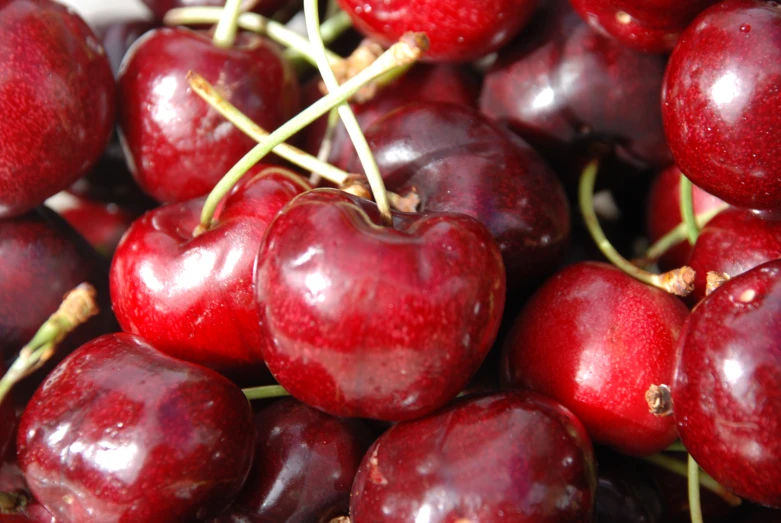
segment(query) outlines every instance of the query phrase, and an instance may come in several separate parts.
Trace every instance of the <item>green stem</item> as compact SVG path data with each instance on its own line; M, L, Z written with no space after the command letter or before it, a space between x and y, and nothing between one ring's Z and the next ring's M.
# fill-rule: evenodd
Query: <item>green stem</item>
M365 84L371 81L388 70L416 60L423 51L421 44L423 40L419 35L412 35L391 46L379 59L331 93L317 101L277 129L240 159L217 184L207 198L202 211L198 233L211 227L215 209L224 196L228 194L238 180L253 166L275 147L292 136L333 107L347 100Z
M369 183L380 213L387 225L392 224L392 217L390 205L384 183L376 161L358 121L352 109L348 103L343 103L336 107L343 123L352 141ZM340 86L328 62L323 41L320 34L318 7L318 0L304 0L304 8L307 30L321 76L329 92L335 92Z
M670 249L686 239L688 232L686 223L682 222L658 240L646 251L644 260L651 263L657 260ZM730 206L725 204L720 206L713 208L696 215L696 221L699 228L703 227L719 213Z
M231 48L235 42L237 34L238 17L239 17L242 0L227 0L221 14L214 33L212 41L215 46L223 48Z
M683 223L685 224L688 240L691 245L694 245L699 235L699 229L693 208L693 186L691 182L685 175L681 174L679 187L680 195L680 207Z
M690 454L688 457L688 493L690 513L691 523L703 523L703 519L701 507L699 474L700 472L698 464L694 460Z
M581 212L586 226L599 249L606 258L617 267L627 274L642 282L664 290L677 295L686 296L693 290L694 271L687 267L670 271L660 275L648 272L633 264L625 258L614 248L605 235L599 223L593 203L593 199L596 176L598 172L598 162L594 160L586 166L580 177L578 193Z
M659 454L650 456L646 456L639 459L659 467L682 477L688 477L688 468L686 463L672 457ZM699 473L699 484L708 490L719 496L730 506L737 506L741 504L742 500L728 491L705 472Z
M291 395L280 385L270 385L268 386L262 386L242 389L242 391L248 400L255 400L271 398L283 397Z
M687 452L687 450L684 446L681 440L677 440L670 445L664 450L667 452Z
M328 114L327 122L317 156L318 160L325 162L327 162L333 147L333 139L339 119L338 111L334 109L331 109ZM319 184L321 176L318 172L312 171L311 172L309 181L312 186L316 186Z

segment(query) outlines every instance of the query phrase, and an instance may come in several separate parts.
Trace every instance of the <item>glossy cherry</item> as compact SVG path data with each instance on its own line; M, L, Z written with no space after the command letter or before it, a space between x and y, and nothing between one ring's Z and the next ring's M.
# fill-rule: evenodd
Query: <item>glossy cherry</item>
M505 277L499 249L484 226L469 216L454 213L396 214L393 227L382 227L376 205L333 189L319 189L297 197L269 226L258 253L255 282L262 332L264 336L263 358L277 381L299 400L335 415L393 421L416 418L435 410L454 398L481 364L496 336L505 300Z
M117 249L112 263L110 279L112 304L123 330L142 336L159 350L176 357L201 364L257 385L264 368L260 353L261 337L252 286L255 257L266 228L280 209L309 186L299 176L285 169L260 165L225 200L214 227L196 237L192 235L198 224L204 198L163 206L148 213L133 223Z
M12 440L8 453L4 456L0 455L0 492L19 497L21 504L15 508L9 508L4 511L0 506L0 522L5 523L63 523L55 518L51 513L32 496L16 459L16 447ZM10 426L16 428L16 417L13 416Z
M415 190L421 201L419 210L423 212L458 212L472 216L486 225L501 249L510 289L525 286L550 273L565 249L569 235L569 209L563 187L545 162L522 140L491 122L474 110L464 106L432 102L407 105L385 116L365 132L388 189L403 195ZM361 170L355 159L350 165L356 170Z
M202 521L217 514L235 498L246 478L252 461L254 438L250 405L238 387L211 370L166 356L139 338L129 334L121 333L101 337L80 348L58 366L32 398L21 419L17 444L19 462L32 492L56 517L66 522L82 523L115 521L156 522Z
M291 398L285 398L258 412L255 416L256 439L254 463L249 478L237 500L215 523L238 523L248 521L256 523L301 522L306 521L328 523L332 518L348 515L350 492L354 478L363 457L372 440L369 431L360 421L336 418L312 408Z
M350 16L356 29L385 45L390 45L409 31L420 31L426 33L430 41L430 48L424 56L424 60L434 61L461 62L475 60L500 48L513 38L529 21L539 5L539 0L498 0L489 4L479 0L398 0L391 2L383 0L339 0L339 4Z
M781 440L776 436L781 428L781 408L776 400L781 392L781 259L764 264L728 281L695 308L679 340L680 355L672 395L679 433L686 448L701 467L721 484L739 496L761 504L781 507Z
M216 183L255 143L191 91L186 76L189 71L198 72L235 106L264 129L271 131L295 114L298 104L297 79L275 44L257 35L241 32L234 47L228 49L215 47L207 35L183 28L163 28L149 32L132 46L125 59L118 78L120 102L119 119L120 136L131 172L142 189L160 202L182 201L207 194Z
M641 2L634 2L630 0L571 0L572 4L586 22L594 29L614 38L624 46L640 51L660 53L672 50L677 42L680 35L687 26L700 12L719 0L648 0Z
M549 279L524 307L505 343L502 372L505 385L537 391L561 402L581 420L595 443L606 444L626 454L646 455L661 451L677 438L673 416L656 415L650 411L646 396L651 386L671 386L676 362L675 344L689 310L676 297L641 283L607 263L584 262L567 267Z
M727 0L708 9L695 19L682 36L669 61L662 94L662 106L665 132L677 164L692 182L732 205L755 209L781 208L781 159L774 152L775 137L781 130L781 101L775 94L781 87L781 6L775 2L758 0Z
M353 487L350 517L357 523L372 521L453 521L561 523L590 521L596 486L595 464L591 444L581 424L569 411L550 399L528 392L514 391L467 397L428 417L395 425L376 441L365 456Z
M222 0L142 0L145 5L161 20L168 11L175 8L199 6L214 6L223 7L226 3ZM260 14L271 15L280 8L287 3L292 3L288 0L243 0L242 10L252 10Z
M46 198L66 188L89 169L99 157L109 139L114 123L115 86L110 67L100 44L85 22L72 10L58 3L47 0L7 0L0 3L0 112L0 203L0 218L19 215L42 203Z

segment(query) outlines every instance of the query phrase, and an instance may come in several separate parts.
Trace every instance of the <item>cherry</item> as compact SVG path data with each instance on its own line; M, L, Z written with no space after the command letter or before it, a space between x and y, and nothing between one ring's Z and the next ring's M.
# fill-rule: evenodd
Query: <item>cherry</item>
M781 479L778 464L781 459L781 440L776 436L781 427L781 410L776 399L781 392L781 289L781 259L761 265L726 282L693 310L679 341L679 361L672 394L678 429L683 443L697 463L721 484L739 496L761 504L781 507Z
M528 285L551 271L565 250L569 234L569 210L563 188L545 162L524 142L467 107L429 102L407 105L385 116L365 132L388 189L403 195L414 190L421 199L420 212L458 212L472 216L484 223L500 247L507 273L508 287L512 289ZM358 169L358 161L353 161L351 167Z
M2 458L6 455L6 451L14 433L16 425L16 414L9 396L0 402L0 462L2 462ZM0 358L0 377L4 374L6 369L2 360Z
M598 462L598 485L596 493L595 520L601 523L659 523L667 520L663 519L664 509L659 491L650 475L646 473L640 465L633 460L611 452L606 449L600 449L597 454Z
M777 217L765 216L743 209L732 208L721 212L703 228L692 251L688 265L696 271L695 290L690 296L694 304L705 296L707 272L713 271L733 277L770 260L781 258L781 220Z
M704 11L683 34L669 61L662 94L664 127L676 163L692 182L732 205L755 209L781 208L781 161L774 152L775 136L781 129L778 98L775 94L781 84L781 7L775 2L756 0L726 0Z
M646 394L654 386L668 386L672 383L675 364L675 344L688 311L681 301L663 291L643 284L610 265L596 262L582 262L563 269L546 282L524 307L504 345L503 360L503 380L506 385L536 391L554 398L572 411L583 423L594 442L608 445L626 454L647 455L661 451L677 438L673 417L650 412Z
M485 227L469 216L453 213L395 214L394 227L382 227L379 212L374 204L332 189L319 189L299 196L279 214L267 230L260 247L255 275L256 292L264 338L263 357L273 375L284 388L301 401L334 415L395 421L416 418L437 409L455 397L483 361L496 335L505 300L505 277L499 250Z
M121 521L147 522L204 520L217 514L235 498L246 478L252 461L254 437L250 406L240 389L213 371L166 356L139 338L121 333L101 337L83 346L59 365L32 398L21 419L18 440L18 460L33 494L57 517L65 521L92 522Z
M184 201L208 193L216 183L255 143L191 91L186 78L189 71L195 71L207 79L234 105L264 129L273 130L294 114L298 104L297 80L275 44L257 35L241 32L233 48L217 48L206 35L183 28L163 28L149 32L132 46L125 59L118 78L120 101L119 122L120 136L131 172L142 189L160 202Z
M395 425L374 443L364 458L353 486L350 517L355 521L477 521L488 523L503 521L553 523L590 521L596 487L595 464L591 444L581 424L570 412L554 401L532 393L516 391L467 397L428 417Z
M42 203L46 198L67 187L87 171L95 163L109 139L114 122L115 85L104 51L90 29L76 13L63 5L47 0L6 0L0 4L0 96L0 144L0 218L17 216Z
M616 39L623 45L640 51L662 53L673 49L681 33L700 12L719 0L651 0L640 3L627 0L571 0L573 6L592 28Z
M351 18L356 29L385 45L390 45L409 31L420 31L426 33L430 41L430 47L423 60L436 61L461 62L475 60L500 48L516 35L529 21L540 3L539 0L498 0L489 5L480 0L397 0L393 2L382 0L339 0L339 4Z
M17 496L20 503L16 507L10 506L4 506L0 499L0 520L4 523L62 523L62 520L58 520L44 507L32 497L23 474L18 465L16 458L16 450L13 440L8 453L4 456L0 455L0 493L4 493ZM16 418L14 414L8 426L16 428ZM3 422L7 420L0 418Z
M222 7L226 4L224 0L142 0L145 5L161 20L168 11L175 8L199 6L217 6ZM288 0L243 0L243 10L251 10L257 13L270 16L286 4L291 2Z
M289 170L261 165L238 186L224 202L215 227L194 238L193 232L198 225L204 198L163 206L148 213L133 223L117 249L112 264L110 277L112 304L123 330L142 336L159 350L176 357L201 364L255 384L264 368L260 353L261 337L252 287L253 267L261 239L269 223L283 206L309 186Z
M256 438L255 459L250 477L236 502L215 521L229 523L243 521L306 521L327 522L336 517L348 513L351 486L360 463L372 440L368 430L360 421L335 418L305 405L290 397L279 401L257 413L255 417Z
M159 26L157 23L147 20L130 19L126 20L115 21L96 28L96 31L101 38L101 42L105 51L113 72L116 77L118 74L121 62L130 47L137 40L145 33Z

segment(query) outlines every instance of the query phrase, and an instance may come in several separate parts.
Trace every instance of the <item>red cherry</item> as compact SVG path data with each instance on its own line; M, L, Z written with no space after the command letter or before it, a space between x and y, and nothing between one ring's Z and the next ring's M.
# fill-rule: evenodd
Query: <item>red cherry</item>
M514 391L467 397L428 417L395 425L376 441L365 456L353 486L350 516L356 521L452 521L561 523L590 521L596 488L595 463L590 442L581 424L569 411L550 399L529 392Z
M109 140L114 123L115 85L109 64L102 48L91 30L75 12L60 4L46 0L5 0L0 6L0 132L0 218L19 215L42 203L48 197L66 188L89 170L98 158Z
M661 451L677 438L673 417L650 413L646 395L652 385L668 386L672 383L675 364L675 344L688 311L681 301L669 294L639 282L609 264L584 262L567 267L548 280L526 305L505 342L503 357L503 375L505 385L533 390L554 398L572 411L583 423L594 442L608 445L624 453L635 455L647 455Z
M83 346L59 365L36 393L22 416L17 443L19 463L34 496L63 521L82 523L116 521L148 522L205 520L217 514L235 498L246 478L252 461L254 436L250 406L240 389L213 371L166 356L136 336L121 333L101 337Z
M0 402L0 463L1 463L14 433L16 426L16 416L10 396L6 398ZM5 373L6 369L2 360L0 358L0 378Z
M759 0L726 0L704 11L683 34L669 61L662 94L662 107L665 131L676 162L691 181L710 193L735 206L757 209L781 208L781 160L775 152L775 136L781 133L781 100L776 94L781 87L781 8L777 3Z
M777 399L781 392L781 259L764 264L726 282L694 309L678 342L680 355L672 395L679 433L686 448L701 467L725 487L741 497L765 505L781 507L781 440L777 436L781 428L781 408Z
M297 80L276 45L257 35L241 33L235 46L229 49L216 47L206 35L182 28L164 28L148 32L132 46L123 62L118 79L120 100L119 122L120 136L131 172L142 189L158 201L167 202L182 201L207 194L217 182L255 143L192 92L186 78L188 71L196 71L211 83L235 106L264 129L273 130L294 114L298 104Z
M498 0L489 4L481 0L395 0L391 2L384 0L339 0L339 4L351 18L356 29L385 45L390 45L401 38L407 31L425 32L430 41L430 47L422 59L433 61L466 61L475 60L500 48L516 35L528 22L540 3L539 0Z
M175 357L198 363L256 384L264 368L260 353L261 337L252 287L253 269L258 247L268 225L282 207L307 188L307 184L292 172L277 167L259 166L256 175L249 174L225 201L215 227L193 238L193 231L198 225L204 198L163 206L146 214L132 225L118 247L112 262L110 281L113 306L123 330L142 336L160 350Z
M255 281L264 338L263 357L277 381L299 400L337 416L373 418L392 421L414 418L429 413L454 398L479 367L496 336L505 300L505 278L499 250L485 227L471 217L458 214L396 214L394 227L381 227L377 206L336 190L322 189L301 195L279 214L265 234L258 256Z

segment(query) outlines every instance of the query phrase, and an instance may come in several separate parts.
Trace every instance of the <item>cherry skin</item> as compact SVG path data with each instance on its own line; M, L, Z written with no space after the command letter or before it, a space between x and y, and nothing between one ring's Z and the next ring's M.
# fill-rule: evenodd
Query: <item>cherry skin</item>
M673 417L651 413L645 395L652 386L671 385L675 366L675 345L688 311L684 304L672 295L643 284L610 265L596 262L584 262L567 267L549 279L524 307L504 345L502 372L505 385L536 391L560 401L582 421L594 443L605 444L629 455L648 455L661 451L677 438Z
M0 462L2 462L2 458L6 455L6 451L15 431L16 425L16 416L10 396L0 402ZM0 358L0 378L4 375L6 369L2 360Z
M475 60L500 48L516 35L529 21L539 5L539 0L501 0L488 4L480 0L397 0L390 2L383 0L339 0L339 4L350 17L357 30L387 46L398 40L409 31L425 32L430 41L430 47L422 59L430 61L462 62Z
M260 165L253 174L249 173L225 201L214 227L196 237L192 233L198 225L204 198L163 206L148 213L133 223L117 249L112 264L110 278L112 303L118 320L124 331L142 336L160 350L175 357L201 364L252 384L265 373L260 351L261 335L252 286L255 257L266 228L280 209L309 186L299 176L285 169Z
M334 415L395 421L416 418L435 410L454 398L476 371L490 349L498 330L505 299L505 277L499 249L484 226L469 216L454 213L396 214L394 227L382 227L376 205L333 189L319 189L299 196L279 214L267 230L258 253L255 282L262 331L264 335L263 358L277 381L299 400Z
M333 518L348 514L351 485L362 459L372 440L369 431L360 421L336 418L312 408L291 398L285 398L255 414L256 441L254 462L249 478L237 500L215 523L236 523L250 521L257 523L296 522L310 521L327 523Z
M743 209L732 208L721 212L703 228L692 251L688 265L696 271L695 288L690 297L693 304L705 296L707 271L714 271L734 277L768 261L781 258L781 218L770 216L765 216Z
M206 35L183 28L163 28L149 32L132 46L125 58L118 78L120 102L119 121L120 136L131 172L142 189L160 202L182 201L207 194L219 180L255 143L192 92L186 78L190 70L197 72L210 82L235 106L264 129L271 131L294 115L298 104L297 80L275 44L257 35L241 33L234 47L228 49L215 47Z
M27 503L14 509L10 508L6 510L0 507L0 522L5 523L62 523L62 521L55 519L53 515L34 498L30 492L21 470L18 465L16 457L16 448L13 440L5 456L0 455L0 491L19 497ZM11 428L16 429L17 420L15 414L10 418L0 418L3 423L8 421Z
M529 392L513 391L466 397L428 417L395 425L377 440L366 455L354 483L350 511L353 521L453 521L561 523L590 521L596 487L595 462L590 442L581 424L569 411L550 399Z
M109 140L114 124L115 85L109 64L102 48L90 29L74 11L60 4L46 0L6 0L0 4L0 96L0 173L0 218L19 215L42 203L48 197L66 188L89 170L98 158Z
M204 521L220 512L236 497L250 470L254 440L251 409L240 389L214 371L164 355L135 335L121 333L101 337L83 346L62 362L37 391L21 418L17 444L19 462L32 492L56 517L64 521L81 523L115 521L154 522Z
M201 6L213 6L224 7L225 3L223 0L142 0L145 5L161 20L168 11L175 8ZM291 3L287 0L244 0L242 8L244 10L250 9L257 13L270 16L287 3Z
M585 21L594 29L614 38L624 46L640 51L659 53L673 50L680 35L687 26L700 12L719 0L652 0L641 2L633 2L629 0L571 0L572 4Z
M695 308L679 340L679 359L672 395L678 428L683 443L696 462L719 483L739 496L764 505L781 507L781 441L777 436L781 426L781 408L776 400L781 391L781 261L775 259L727 281Z
M781 161L775 153L775 136L781 132L781 102L775 94L781 86L781 7L775 2L756 0L727 0L708 9L695 19L682 36L669 61L662 94L662 109L666 135L676 163L692 182L714 195L735 206L756 209L781 208Z
M378 120L365 134L388 188L402 195L414 190L421 199L420 212L458 212L472 216L486 225L501 249L510 289L527 286L550 272L565 250L569 235L569 208L563 188L545 162L524 142L512 134L490 122L476 111L464 106L430 102L407 105ZM356 171L360 170L357 159L350 164Z

